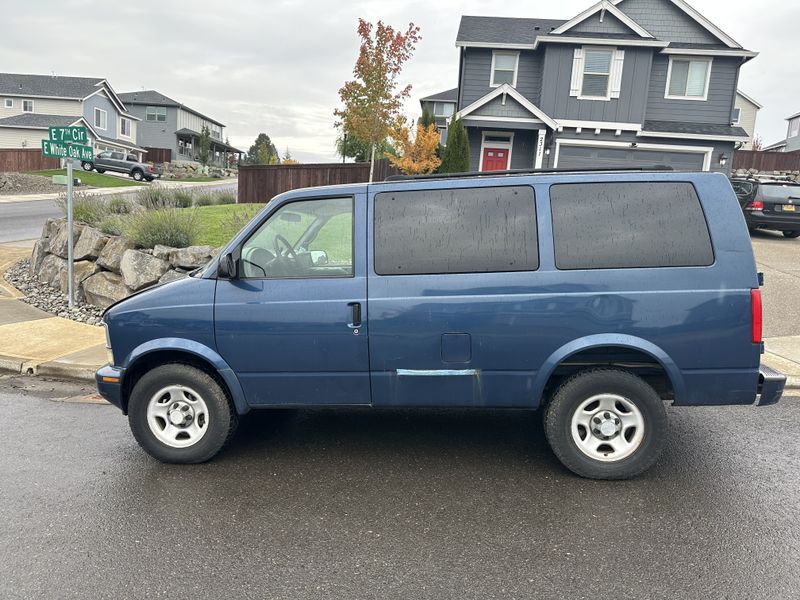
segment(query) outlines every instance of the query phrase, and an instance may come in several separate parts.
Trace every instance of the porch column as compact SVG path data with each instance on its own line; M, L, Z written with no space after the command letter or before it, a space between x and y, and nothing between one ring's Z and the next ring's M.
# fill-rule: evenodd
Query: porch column
M542 168L544 155L546 134L546 130L540 129L538 133L536 145L536 150L534 166L535 169L539 169Z

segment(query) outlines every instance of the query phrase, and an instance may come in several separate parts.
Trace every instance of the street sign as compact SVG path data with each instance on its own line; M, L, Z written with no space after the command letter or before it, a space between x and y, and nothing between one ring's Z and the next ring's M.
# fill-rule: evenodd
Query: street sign
M79 161L94 161L93 148L90 146L46 140L42 140L42 155L46 157L51 157L69 159L75 159Z
M88 142L87 128L82 126L66 126L64 127L58 126L49 127L48 137L49 141L80 144L87 144Z

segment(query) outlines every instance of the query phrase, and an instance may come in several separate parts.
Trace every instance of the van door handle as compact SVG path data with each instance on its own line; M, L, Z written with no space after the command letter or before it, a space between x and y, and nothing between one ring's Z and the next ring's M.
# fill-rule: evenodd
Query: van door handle
M348 325L351 327L361 327L361 303L357 302L348 303L348 305L351 309L351 323Z

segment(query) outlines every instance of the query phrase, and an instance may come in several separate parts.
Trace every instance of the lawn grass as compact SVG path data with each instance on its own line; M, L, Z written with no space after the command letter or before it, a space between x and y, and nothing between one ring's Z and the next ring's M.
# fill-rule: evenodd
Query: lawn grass
M225 245L237 232L243 228L264 205L260 204L234 204L228 205L206 206L181 210L196 211L200 231L197 244L217 247Z
M140 186L144 184L130 179L106 175L93 172L88 172L81 169L75 169L72 176L80 179L84 185L101 188ZM28 174L46 177L51 177L57 175L66 176L66 169L49 170L29 172ZM66 184L64 188L66 191Z

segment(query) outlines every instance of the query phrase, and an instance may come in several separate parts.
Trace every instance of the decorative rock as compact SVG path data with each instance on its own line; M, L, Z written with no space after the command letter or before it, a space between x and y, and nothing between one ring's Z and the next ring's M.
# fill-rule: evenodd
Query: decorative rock
M42 283L55 287L60 287L60 271L66 269L66 260L59 257L53 254L49 254L43 258L37 273L38 280Z
M109 237L98 230L89 226L85 226L82 231L80 237L74 247L74 260L79 261L91 258L95 259L99 256L109 239Z
M76 298L82 301L82 292L80 285L83 281L100 270L96 263L87 260L83 261L75 262L73 266L73 287L76 292ZM59 273L59 281L61 292L66 294L68 291L68 281L67 272L66 268Z
M63 221L63 219L52 218L48 218L45 223L42 233L42 238L48 239L54 236L58 227L59 223Z
M41 268L42 263L46 255L49 244L47 239L40 239L35 242L31 256L29 268L29 272L31 276L37 276Z
M161 276L165 274L169 269L169 262L139 251L130 249L123 253L120 265L120 269L125 285L134 291L138 290L158 282Z
M55 233L50 236L48 249L50 254L54 254L63 258L67 258L68 242L68 229L66 221L62 221L58 223ZM77 224L73 224L73 243L79 239L83 226Z
M103 268L118 274L120 273L120 263L125 252L135 247L133 241L126 237L122 236L114 236L108 240L99 256L97 263Z
M191 269L203 266L211 259L212 246L190 246L190 247L178 249L170 253L170 260L173 266L183 268L187 268Z
M169 260L171 253L177 249L173 247L170 247L162 245L156 245L153 249L153 256L165 260Z
M159 283L161 284L182 279L188 276L186 274L180 271L173 270L169 270L159 279Z
M87 302L93 305L104 309L116 302L130 295L131 291L124 284L121 276L110 272L102 271L91 276L84 281L82 285L83 291Z

